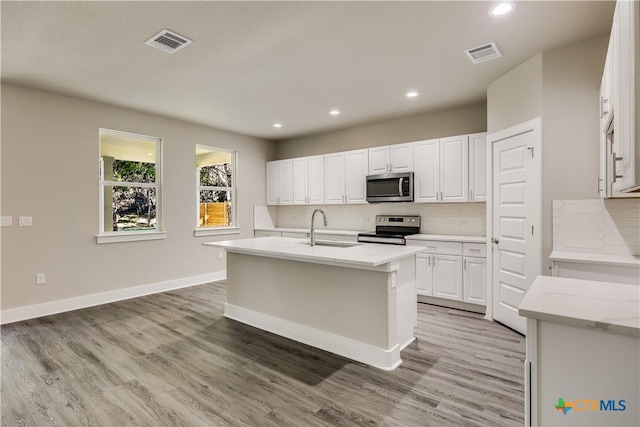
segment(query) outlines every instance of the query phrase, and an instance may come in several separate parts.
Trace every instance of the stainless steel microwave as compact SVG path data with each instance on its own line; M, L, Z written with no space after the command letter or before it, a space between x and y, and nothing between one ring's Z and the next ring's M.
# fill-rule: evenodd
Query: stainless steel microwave
M406 172L404 173L397 173L370 175L366 177L366 200L371 203L380 202L412 202L414 199L414 172Z

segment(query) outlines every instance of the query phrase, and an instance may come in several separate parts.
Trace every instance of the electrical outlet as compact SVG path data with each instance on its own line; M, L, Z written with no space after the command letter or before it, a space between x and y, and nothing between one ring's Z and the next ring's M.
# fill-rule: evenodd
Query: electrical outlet
M218 259L221 259L219 260L223 259L223 255L224 253L223 251L219 251L218 254Z
M24 227L28 226L32 226L32 217L30 216L20 216L19 219L19 226Z
M1 216L0 219L0 226L6 227L4 226L12 226L12 216Z
M36 276L36 283L37 285L41 285L46 283L46 278L45 273L37 273Z

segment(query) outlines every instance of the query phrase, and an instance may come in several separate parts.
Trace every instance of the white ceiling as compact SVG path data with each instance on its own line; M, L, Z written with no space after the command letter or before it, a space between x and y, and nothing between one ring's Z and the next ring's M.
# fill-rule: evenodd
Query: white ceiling
M21 2L1 1L2 81L168 116L254 136L276 140L420 112L441 110L485 100L487 84L541 51L610 32L614 1L520 1L512 14L497 19L487 14L493 1L395 2L180 2ZM172 55L143 44L164 27L193 40L193 44ZM505 56L494 61L473 65L462 51L494 41ZM415 99L406 99L403 94L411 88L421 92ZM327 114L334 107L343 112L338 117ZM283 128L274 130L272 123L281 121Z

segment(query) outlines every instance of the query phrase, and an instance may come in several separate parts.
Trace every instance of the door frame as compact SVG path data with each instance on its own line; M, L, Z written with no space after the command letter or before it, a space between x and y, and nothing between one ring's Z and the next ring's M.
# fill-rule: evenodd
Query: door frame
M539 117L487 135L486 145L487 171L486 219L487 270L487 301L485 319L494 321L494 297L493 293L494 287L493 279L494 261L492 240L493 236L493 172L494 166L493 164L494 144L507 138L530 132L533 132L534 139L533 146L534 156L538 156L539 161L536 163L537 167L533 172L538 174L538 213L537 220L534 226L538 231L536 237L539 250L539 270L538 274L542 274L542 154L542 118Z

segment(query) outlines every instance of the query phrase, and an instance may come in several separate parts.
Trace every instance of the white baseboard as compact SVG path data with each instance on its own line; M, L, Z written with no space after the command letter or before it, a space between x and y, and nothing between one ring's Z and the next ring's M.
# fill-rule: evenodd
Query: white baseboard
M385 370L392 370L401 364L400 353L400 346L396 344L392 349L387 350L327 332L278 318L231 304L226 303L224 307L224 316L229 318L272 333L324 350L376 367Z
M4 310L0 311L0 324L6 324L39 317L85 308L133 298L201 284L222 280L226 279L226 271L222 271L212 273L144 285L77 297Z

